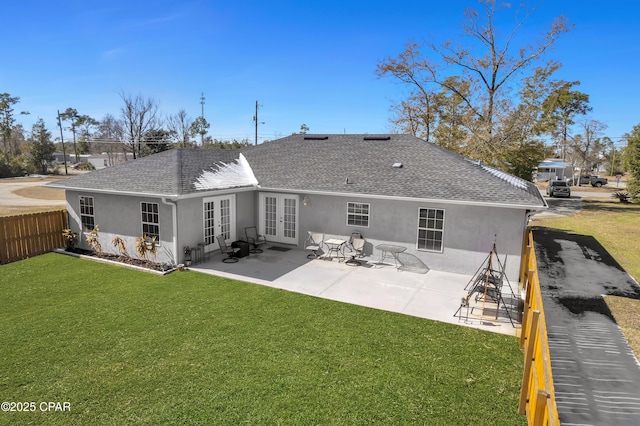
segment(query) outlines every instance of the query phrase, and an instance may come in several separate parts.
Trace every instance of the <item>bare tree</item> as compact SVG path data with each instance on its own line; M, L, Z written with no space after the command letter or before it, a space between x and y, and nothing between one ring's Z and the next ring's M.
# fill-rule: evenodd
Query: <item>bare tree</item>
M579 124L582 128L582 133L574 137L571 141L571 147L573 154L575 163L580 165L581 174L585 174L585 171L591 171L593 167L598 161L598 157L601 151L601 137L607 125L599 121L588 119L583 121Z
M458 45L448 41L439 46L434 43L419 44L414 42L409 42L402 53L396 58L388 58L377 65L377 76L390 75L409 85L420 93L427 93L429 84L439 86L447 92L457 95L475 119L469 126L468 130L473 132L474 138L479 144L476 155L482 159L492 160L501 150L498 128L500 116L508 116L508 112L501 109L511 106L511 102L503 102L509 98L509 82L529 69L554 43L561 34L568 31L569 27L567 22L562 16L553 21L549 30L538 40L529 45L515 48L516 35L532 11L527 12L522 20L517 21L512 31L501 39L494 25L494 18L499 8L510 6L507 4L496 6L496 0L481 0L484 7L483 14L471 9L466 10L465 15L464 32L473 43L466 46ZM432 54L423 56L421 48L427 48ZM468 87L468 91L461 91L460 87Z
M124 136L124 142L133 152L134 159L138 157L140 154L145 134L155 127L159 127L157 117L158 105L150 98L146 99L139 95L133 97L122 92L120 95L125 105L121 109L121 120Z
M121 161L126 161L126 155L125 148L122 142L124 135L122 124L120 121L110 114L106 114L100 122L92 140L97 151L101 153L105 153L108 157L108 166L112 166L119 163Z
M175 115L170 115L167 120L167 126L173 137L176 143L180 147L185 147L190 146L191 127L193 123L192 119L188 117L184 109L180 109Z
M426 92L414 91L410 96L391 107L393 115L390 120L393 125L395 130L403 133L407 133L424 139L430 143L435 119L434 93Z

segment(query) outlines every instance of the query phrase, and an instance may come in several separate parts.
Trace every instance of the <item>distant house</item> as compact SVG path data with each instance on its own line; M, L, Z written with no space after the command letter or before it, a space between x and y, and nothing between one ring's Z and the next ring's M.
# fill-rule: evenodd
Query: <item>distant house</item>
M55 161L60 164L63 164L65 161L65 157L66 159L67 164L71 164L73 162L73 158L75 158L73 154L68 152L65 153L57 151L53 153L54 162Z
M565 180L573 178L574 170L571 164L558 159L546 159L538 165L536 176L536 181L541 182L545 182L551 180Z
M71 229L84 233L99 224L101 238L108 242L115 236L124 237L132 248L136 238L144 234L158 237L161 245L157 259L179 263L183 261L182 247L205 243L207 252L219 249L215 237L222 234L228 243L244 237L244 227L255 226L270 242L302 247L309 231L318 231L330 236L348 237L355 229L367 238L367 252L377 257L376 245L384 242L404 246L432 269L471 274L483 263L496 237L499 255L507 260L507 272L511 278L517 277L525 230L530 213L548 207L534 184L469 160L462 156L410 135L311 135L297 134L270 142L237 150L175 149L49 184L65 189ZM112 246L103 242L103 249Z

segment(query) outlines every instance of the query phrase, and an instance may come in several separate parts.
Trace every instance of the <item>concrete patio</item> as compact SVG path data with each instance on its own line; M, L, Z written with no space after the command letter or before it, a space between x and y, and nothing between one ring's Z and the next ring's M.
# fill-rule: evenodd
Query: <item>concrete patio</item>
M380 259L370 255L362 259L362 266L350 266L337 259L306 259L307 251L295 248L282 247L272 244L266 244L263 252L242 258L236 263L223 263L219 252L212 253L210 259L191 266L191 270L337 301L379 309L514 336L519 335L520 323L512 324L502 307L496 321L495 316L495 305L472 301L467 318L467 308L461 308L462 317L454 316L467 292L466 287L472 276L431 270L425 274L398 270L393 263L375 264Z

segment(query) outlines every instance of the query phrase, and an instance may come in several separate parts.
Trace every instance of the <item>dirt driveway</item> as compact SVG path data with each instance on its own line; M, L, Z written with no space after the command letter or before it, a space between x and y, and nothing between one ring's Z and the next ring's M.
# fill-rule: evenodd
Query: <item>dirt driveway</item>
M62 178L56 177L28 177L24 178L16 178L0 179L0 215L6 215L32 212L64 207L66 203L63 190L59 189L43 187L46 183Z

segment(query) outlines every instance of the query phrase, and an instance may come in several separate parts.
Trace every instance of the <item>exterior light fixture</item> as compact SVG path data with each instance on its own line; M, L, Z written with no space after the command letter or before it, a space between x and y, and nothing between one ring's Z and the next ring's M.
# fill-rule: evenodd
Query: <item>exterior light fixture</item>
M304 195L306 196L304 196L302 201L304 206L308 206L310 205L310 201L308 197L308 196Z

